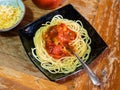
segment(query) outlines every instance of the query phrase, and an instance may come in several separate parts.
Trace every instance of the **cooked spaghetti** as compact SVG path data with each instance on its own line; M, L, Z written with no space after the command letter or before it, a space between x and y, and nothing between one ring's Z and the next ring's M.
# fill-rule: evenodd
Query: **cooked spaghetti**
M43 68L49 71L49 72L54 74L59 73L69 73L74 71L77 67L81 66L81 64L77 58L73 55L66 49L66 45L69 45L74 51L75 52L81 57L84 62L86 62L88 58L91 51L91 47L90 46L91 40L86 30L83 26L80 20L72 21L74 20L69 20L64 18L60 15L57 15L53 17L52 20L47 22L41 27L39 29L36 33L34 37L34 42L35 48L32 48L32 53L35 58L41 63L42 68Z

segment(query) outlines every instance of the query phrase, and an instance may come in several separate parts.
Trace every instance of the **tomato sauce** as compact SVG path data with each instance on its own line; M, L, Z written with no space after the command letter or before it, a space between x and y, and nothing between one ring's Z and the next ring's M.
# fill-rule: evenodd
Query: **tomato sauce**
M46 33L45 33L44 37L45 43L45 47L50 56L51 56L56 59L60 59L62 57L66 56L70 56L70 53L66 50L65 45L67 45L73 40L76 38L76 33L71 30L63 23L61 23L61 24L50 27Z

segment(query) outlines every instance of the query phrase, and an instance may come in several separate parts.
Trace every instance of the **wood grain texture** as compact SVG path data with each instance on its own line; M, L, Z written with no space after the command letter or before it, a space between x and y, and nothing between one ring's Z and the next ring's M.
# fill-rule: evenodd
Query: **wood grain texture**
M18 72L12 69L4 67L0 67L0 90L58 90L59 87L59 90L67 90L67 87L63 85L58 84L47 80L36 77L22 73L23 72Z
M58 8L70 3L71 4L91 23L98 33L108 45L109 49L100 56L94 62L89 65L94 72L98 75L102 83L103 84L99 87L94 86L88 77L84 70L75 78L59 83L68 87L68 90L120 90L120 85L119 87L120 81L120 0L64 0L63 4L59 7ZM26 54L24 49L19 38L17 31L22 27L31 22L48 13L54 10L44 10L37 7L32 1L33 0L23 0L24 4L25 4L26 10L25 16L21 23L15 28L11 31L3 33L0 33L0 66L10 69L8 68L24 73L28 75L32 75L34 77L47 79L30 61ZM9 83L9 79L8 78L4 78L5 81ZM25 87L29 90L33 88ZM15 82L10 84L10 85L15 83Z
M106 53L98 59L96 59L94 63L97 62L97 65L96 65L92 68L94 72L98 75L102 83L103 84L99 87L94 86L91 82L85 72L84 74L83 74L76 78L72 81L72 84L74 88L73 90L119 90L120 88L119 84L120 82L120 71L119 73L120 67L120 33L120 0L100 0L100 2L99 2L95 17L94 17L92 25L94 26L96 30L104 40L107 44L109 48L109 52L108 50L107 53ZM69 82L70 84L70 81Z

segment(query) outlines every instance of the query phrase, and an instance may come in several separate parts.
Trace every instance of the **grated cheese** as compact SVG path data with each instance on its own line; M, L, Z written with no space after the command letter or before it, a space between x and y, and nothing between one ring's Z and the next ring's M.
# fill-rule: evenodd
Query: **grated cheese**
M12 26L17 23L20 18L21 13L21 9L19 7L7 6L1 5L0 8L0 31L2 29L6 29Z

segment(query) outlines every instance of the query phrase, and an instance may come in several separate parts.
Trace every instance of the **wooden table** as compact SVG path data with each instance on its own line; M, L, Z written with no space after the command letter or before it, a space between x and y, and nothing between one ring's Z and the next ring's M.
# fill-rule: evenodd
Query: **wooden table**
M102 83L101 87L94 86L88 77L84 70L77 77L70 80L64 81L63 83L59 83L68 87L68 90L120 90L120 41L120 0L65 0L62 6L58 7L59 8L67 4L70 3L90 22L99 34L107 44L109 48L109 50L107 50L98 58L92 63L89 65L94 72L98 75ZM44 10L37 7L33 4L32 0L23 0L24 4L25 4L26 10L25 16L21 23L14 29L8 32L2 33L0 33L0 67L4 67L8 69L13 70L20 72L40 78L47 79L31 62L26 54L26 53L21 43L18 33L19 28L20 28L27 24L52 11L53 10ZM0 84L1 86L1 82L0 80Z

